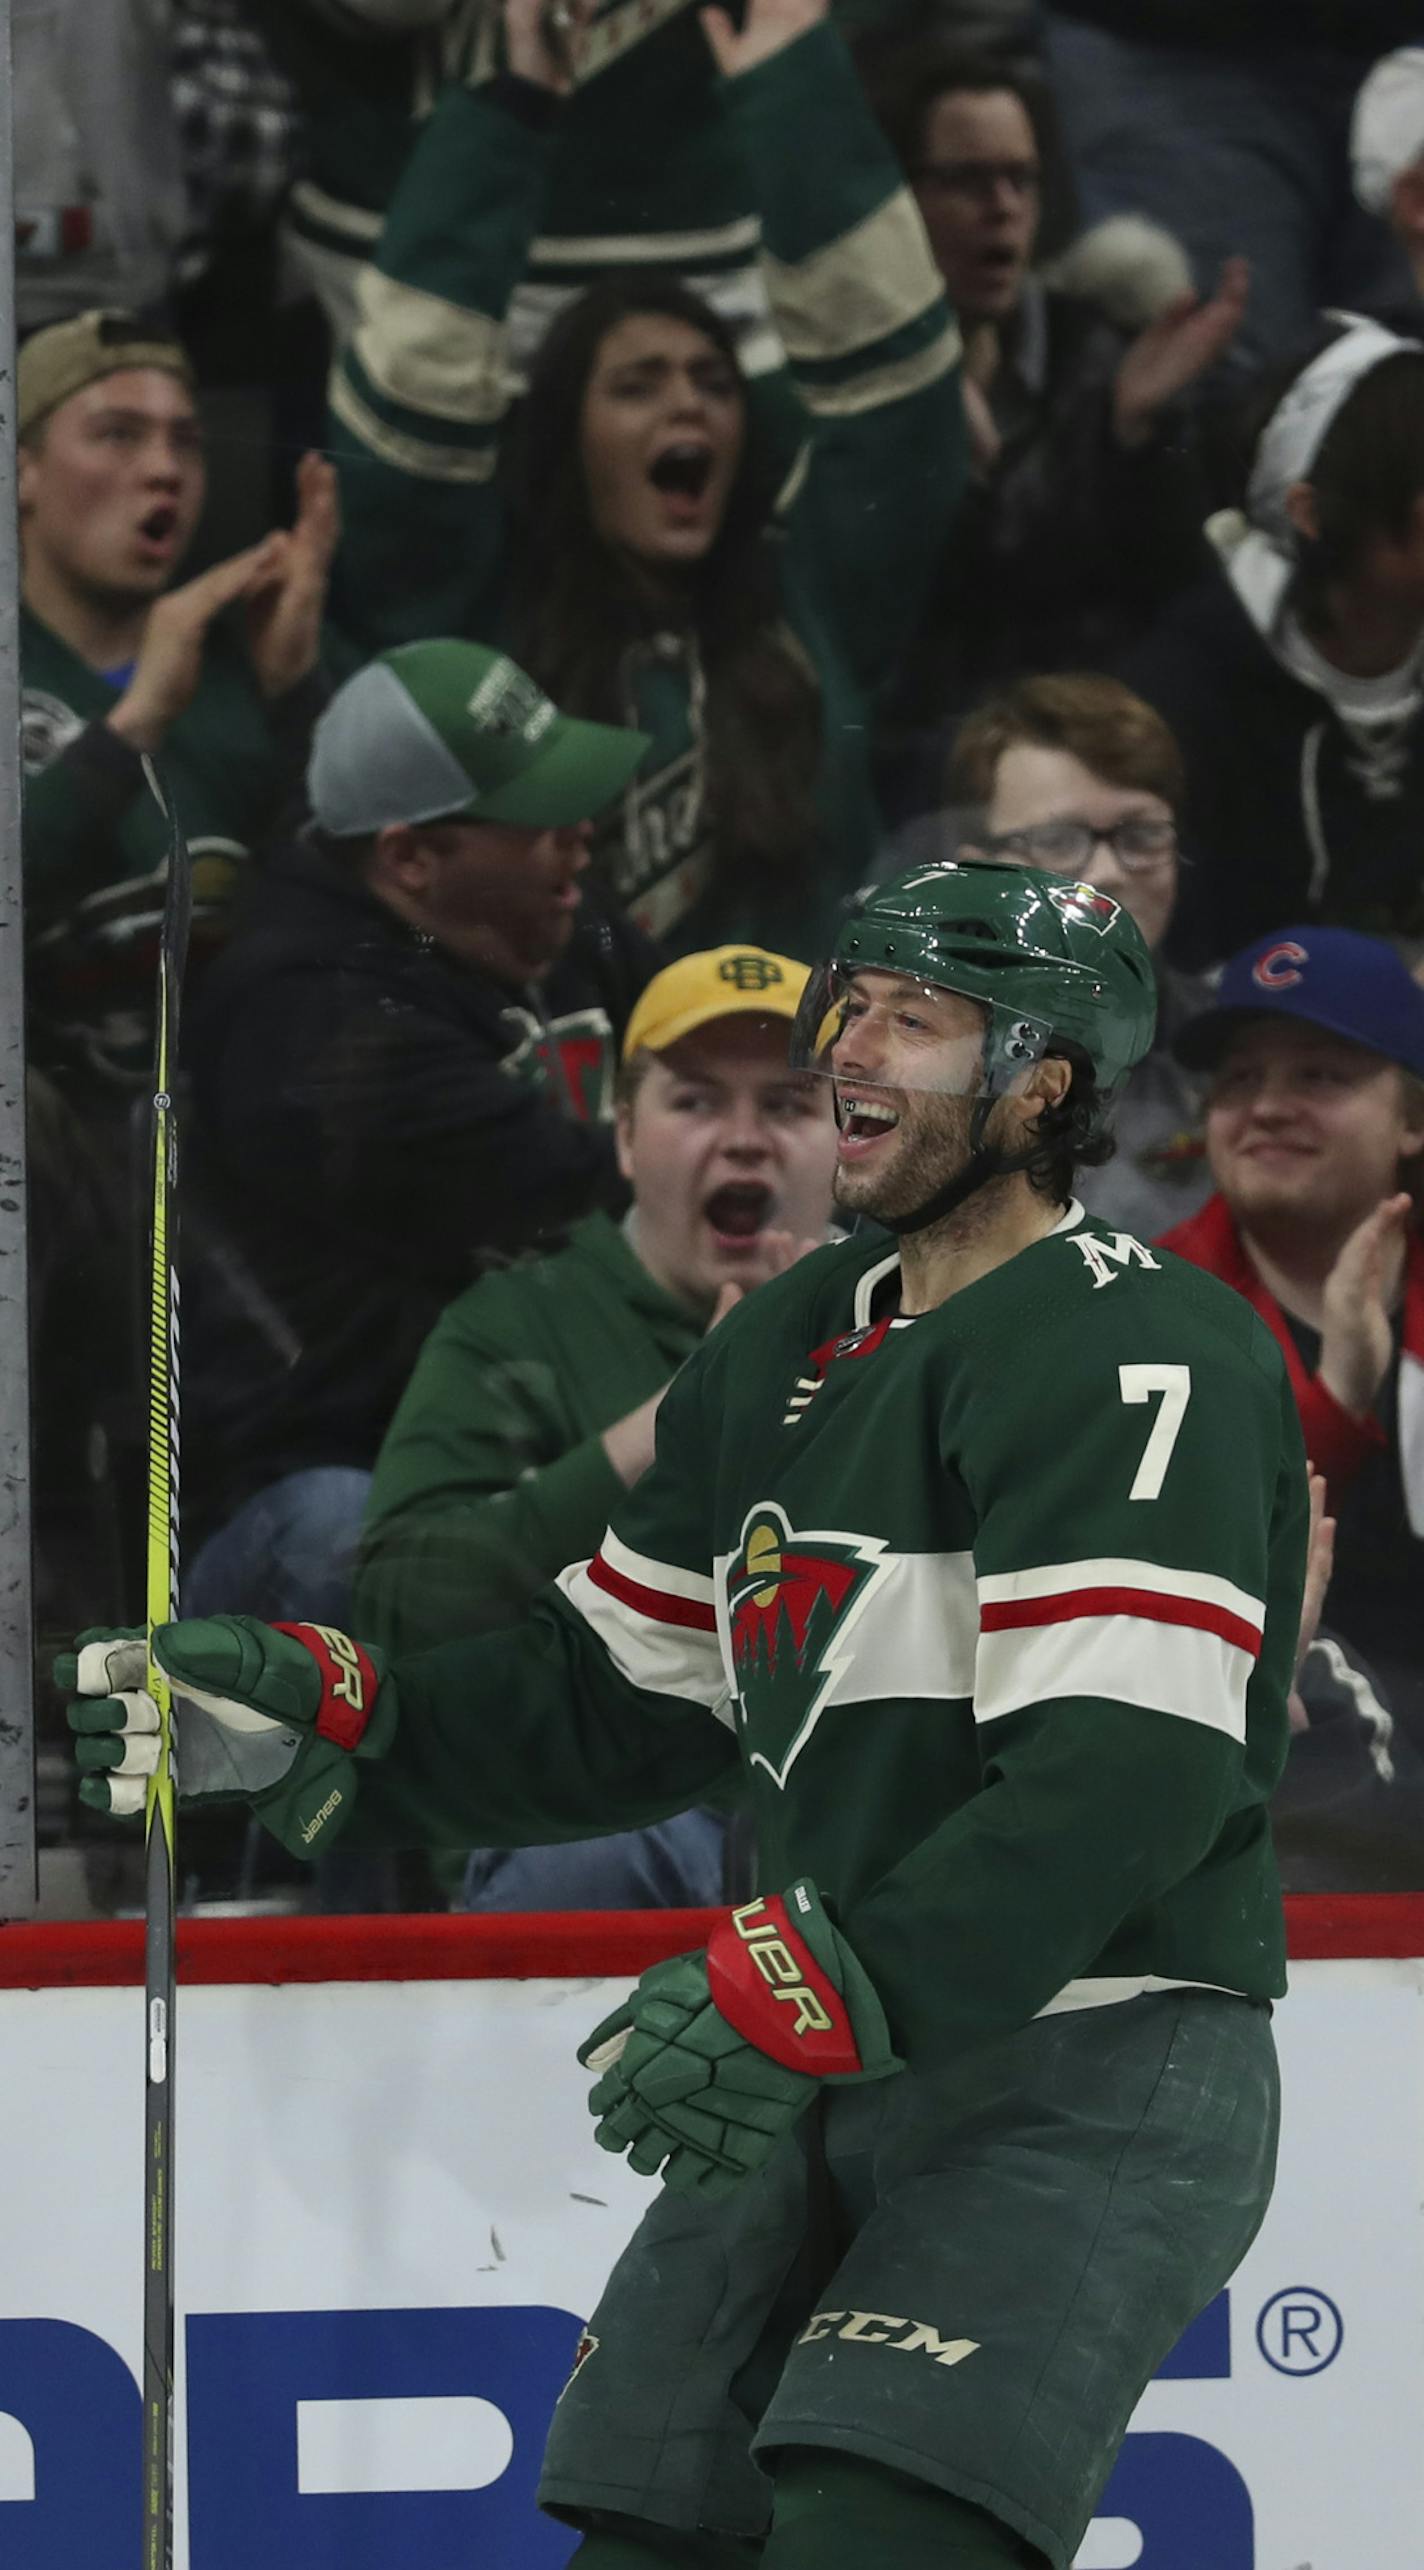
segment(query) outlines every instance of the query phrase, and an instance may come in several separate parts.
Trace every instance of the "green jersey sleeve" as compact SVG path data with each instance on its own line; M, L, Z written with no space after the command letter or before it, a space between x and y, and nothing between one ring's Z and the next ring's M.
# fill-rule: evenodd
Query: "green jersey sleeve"
M642 1826L722 1793L739 1771L737 1742L717 1633L704 1469L710 1443L703 1407L705 1366L696 1355L669 1389L659 1412L656 1457L590 1560L564 1571L519 1627L394 1660L390 1672L398 1714L381 1756L352 1766L354 1807L342 1831L349 1843L442 1846L539 1844Z
M833 27L821 25L724 87L760 209L768 296L810 442L781 510L788 540L787 591L804 609L803 620L836 636L860 687L877 688L913 628L918 606L966 483L966 445L959 375L960 339L918 210L868 105L846 46ZM790 409L785 381L774 376L765 397Z
M971 1349L943 1419L944 1461L967 1482L977 1521L974 1560L979 1606L974 1699L982 1788L854 1904L844 1924L911 2059L941 2060L1029 2020L1073 1981L1138 1973L1202 1981L1219 1952L1224 1986L1279 1987L1280 1902L1269 1857L1266 1801L1284 1758L1303 1569L1307 1498L1300 1430L1279 1354L1237 1298L1184 1291L1176 1261L1124 1284L1108 1265L1106 1290L1065 1244L1053 1272L1054 1312L1016 1313L1017 1327Z
M552 141L552 104L528 83L507 81L486 92L448 86L428 121L392 199L376 255L358 274L356 328L331 377L331 442L341 480L344 531L336 582L339 618L362 645L374 651L434 633L477 633L493 612L499 576L503 513L493 486L498 440L511 393L506 319L543 206Z
M481 1327L480 1287L448 1308L423 1349L380 1449L367 1507L354 1588L353 1619L364 1638L393 1653L499 1629L522 1613L565 1564L588 1557L623 1489L598 1434L569 1438L567 1400L556 1370L498 1326Z

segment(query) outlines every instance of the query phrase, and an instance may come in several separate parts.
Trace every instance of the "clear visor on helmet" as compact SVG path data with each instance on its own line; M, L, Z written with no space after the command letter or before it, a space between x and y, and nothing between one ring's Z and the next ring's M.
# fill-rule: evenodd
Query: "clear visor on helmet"
M791 1034L791 1065L833 1078L845 1092L860 1078L868 1087L926 1091L963 1097L1004 1095L1043 1055L1049 1039L1048 1024L942 984L877 967L829 963L812 970Z

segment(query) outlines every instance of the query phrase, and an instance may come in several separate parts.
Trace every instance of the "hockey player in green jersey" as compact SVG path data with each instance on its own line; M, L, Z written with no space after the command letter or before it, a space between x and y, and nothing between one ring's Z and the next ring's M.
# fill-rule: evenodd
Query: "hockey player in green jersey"
M1074 1162L1099 1155L1105 1105L1152 1035L1152 968L1136 927L1106 894L1042 873L968 862L920 869L864 899L802 1004L800 1056L835 1082L841 1205L885 1229L811 1255L728 1320L688 1361L659 1413L658 1454L589 1562L567 1570L521 1629L389 1664L341 1634L221 1617L159 1629L154 1646L178 1693L184 1795L244 1794L287 1843L549 1839L654 1819L742 1779L756 1817L761 1889L698 1953L656 1966L584 2045L600 2141L664 2184L610 2280L550 2429L542 2502L584 2532L580 2570L883 2570L1068 2570L1144 2385L1249 2247L1271 2191L1277 2106L1269 2005L1284 1987L1282 1922L1265 1806L1285 1753L1308 1508L1300 1428L1279 1350L1246 1304L1202 1274L1084 1218L1070 1196ZM141 1643L93 1635L67 1670L89 1799L135 1809L153 1749Z

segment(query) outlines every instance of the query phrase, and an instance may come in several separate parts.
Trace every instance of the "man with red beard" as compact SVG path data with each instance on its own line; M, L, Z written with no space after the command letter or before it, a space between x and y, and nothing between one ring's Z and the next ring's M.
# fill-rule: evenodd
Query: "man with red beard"
M1327 1477L1337 1526L1335 1568L1325 1607L1326 1623L1366 1654L1405 1729L1424 1742L1424 1680L1420 1680L1419 1617L1424 1530L1424 1251L1417 1226L1417 1179L1424 1146L1424 994L1387 942L1343 929L1295 926L1260 939L1225 966L1214 1007L1183 1029L1175 1047L1182 1061L1211 1075L1205 1146L1218 1191L1198 1215L1164 1235L1164 1245L1229 1282L1251 1301L1281 1345L1294 1383L1311 1460Z
M192 542L205 498L206 472L191 373L182 345L161 329L123 313L93 311L34 334L17 368L18 492L22 557L23 750L26 775L24 850L36 1048L72 1092L125 1099L146 1075L151 1052L152 959L168 846L168 824L145 780L145 760L155 761L197 859L195 925L199 942L220 930L238 866L300 781L312 722L324 698L317 661L327 575L338 527L334 474L315 454L300 465L298 522L170 590Z

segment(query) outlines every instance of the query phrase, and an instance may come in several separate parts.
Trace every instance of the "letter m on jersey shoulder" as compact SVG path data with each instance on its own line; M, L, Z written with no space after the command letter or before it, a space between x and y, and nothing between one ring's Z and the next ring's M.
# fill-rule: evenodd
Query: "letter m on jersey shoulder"
M1160 1270L1160 1263L1146 1246L1131 1235L1121 1231L1101 1237L1085 1232L1074 1232L1067 1235L1080 1254L1093 1277L1095 1291L1111 1284L1122 1270L1134 1264L1149 1270Z

